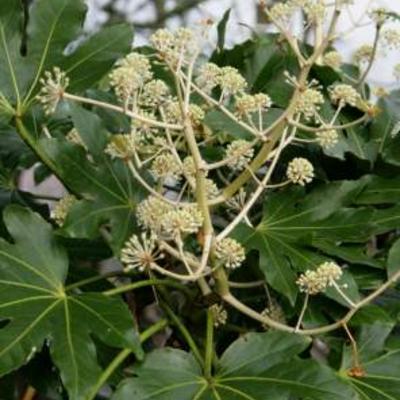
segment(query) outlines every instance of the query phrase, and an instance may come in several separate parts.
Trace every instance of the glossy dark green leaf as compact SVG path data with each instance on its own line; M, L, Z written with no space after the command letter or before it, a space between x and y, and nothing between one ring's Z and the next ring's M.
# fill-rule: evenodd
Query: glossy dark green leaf
M396 400L400 398L400 379L398 371L400 370L400 350L393 350L363 364L363 367L365 371L365 376L361 378L347 378L358 394L360 400Z
M387 264L388 276L390 277L396 273L400 270L400 239L398 239L392 246L389 251L388 258L388 266Z
M272 399L276 400L303 399L328 400L351 399L352 390L341 382L330 369L314 362L298 360L296 355L308 346L309 340L295 335L278 332L247 334L235 342L224 353L212 379L208 381L203 377L202 371L192 356L179 350L165 349L155 351L147 356L144 363L135 369L136 378L128 379L121 384L112 400L170 400L174 399L185 400L259 400Z
M109 226L112 239L111 243L116 254L134 228L134 212L137 202L142 196L142 192L134 182L125 165L119 160L112 160L104 156L100 165L94 164L88 159L88 155L82 147L59 140L51 139L42 142L43 147L54 162L58 165L63 181L71 188L83 197L71 210L63 227L63 231L69 236L75 238L98 238L100 225Z
M29 18L26 30L26 42L24 42L24 55L21 54L23 39L22 27L23 11L22 2L18 0L11 0L1 3L0 9L0 92L10 104L23 103L25 107L29 105L38 90L39 81L45 71L55 66L65 69L74 81L70 90L82 90L97 82L110 68L116 60L128 52L131 46L132 36L132 29L126 25L108 27L82 42L83 24L86 12L86 7L83 0L38 0L33 2L29 8ZM0 106L0 112L7 112L6 108ZM79 45L77 39L81 41Z
M369 222L373 213L371 209L343 207L343 205L351 204L359 189L358 183L342 182L324 186L305 196L305 190L295 188L270 195L267 199L264 206L264 216L259 225L253 228L243 225L236 230L235 236L244 243L248 250L257 250L260 255L260 268L264 273L267 281L273 288L287 297L294 304L298 291L295 281L297 272L312 269L322 262L332 258L331 256L340 258L341 254L335 248L348 244L367 241L371 233L372 227ZM349 294L356 299L358 295L355 283L349 274L345 274L344 279L349 286ZM344 261L349 258L343 257Z
M0 329L0 374L3 375L25 364L44 344L50 348L53 361L60 371L61 377L71 400L82 400L100 376L101 370L97 362L96 351L91 335L95 335L102 341L110 346L122 348L129 348L140 357L141 351L137 336L133 328L133 320L127 308L121 300L108 298L98 293L88 293L80 295L70 295L63 289L68 269L68 261L65 251L57 242L53 235L51 226L31 211L17 206L10 206L5 212L5 223L14 243L0 240L0 319L7 324Z
M363 189L361 193L357 197L356 202L359 204L395 204L400 202L400 178L385 178L377 176L367 176L366 179L366 184Z

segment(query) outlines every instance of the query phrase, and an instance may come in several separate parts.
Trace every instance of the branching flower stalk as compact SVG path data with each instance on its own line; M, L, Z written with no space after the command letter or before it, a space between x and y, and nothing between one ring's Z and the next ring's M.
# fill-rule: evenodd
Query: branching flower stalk
M314 179L314 168L310 161L298 156L286 164L286 177L275 183L275 173L282 160L282 153L292 143L316 143L326 150L336 145L339 131L362 124L375 115L375 109L364 98L361 89L376 56L382 21L377 22L377 35L367 67L356 84L338 83L326 89L309 77L314 64L329 64L334 68L340 68L341 58L339 53L329 50L336 36L336 26L342 10L348 2L337 0L330 6L322 2L292 0L265 9L266 13L297 59L299 72L296 77L286 73L287 81L293 88L292 96L286 109L269 126L265 126L265 117L274 104L268 93L249 93L246 81L236 68L200 62L202 49L209 28L202 27L199 32L185 28L173 32L163 29L156 31L151 39L155 57L174 79L175 84L172 89L163 80L155 79L149 56L134 51L118 62L110 76L110 84L120 104L112 104L68 93L68 77L59 69L46 73L39 99L45 110L50 113L64 100L118 112L131 118L131 131L112 136L105 150L108 157L121 160L134 179L149 195L137 206L136 215L142 235L132 235L119 256L126 269L153 273L181 282L198 284L204 297L216 292L221 300L244 314L271 328L306 335L328 332L344 326L359 309L373 300L400 277L400 272L363 300L354 303L346 292L346 287L337 283L342 273L342 268L332 261L318 266L311 265L297 280L299 290L305 293L304 303L295 327L275 320L267 314L253 310L234 296L230 288L250 288L259 286L260 282L229 282L230 271L240 267L245 258L245 248L231 235L239 224L255 225L253 210L264 194L290 184L304 186ZM342 319L330 325L311 329L300 328L311 297L321 293L331 286L350 308ZM305 12L307 23L314 31L312 54L307 54L289 28L291 17L300 6ZM225 136L209 131L203 119L210 110L221 113L250 136L250 140L238 139L229 131ZM353 121L341 124L340 118L345 107L358 108L364 115ZM328 120L322 116L320 108L328 100L337 109ZM220 306L210 309L208 325L212 327L212 312L220 311L219 323L227 318L226 310ZM207 149L210 145L225 149L217 160L208 156ZM222 227L214 222L220 210L228 211ZM64 206L62 216L61 225L69 211ZM208 368L210 368L211 349L207 348ZM324 30L326 19L329 26Z

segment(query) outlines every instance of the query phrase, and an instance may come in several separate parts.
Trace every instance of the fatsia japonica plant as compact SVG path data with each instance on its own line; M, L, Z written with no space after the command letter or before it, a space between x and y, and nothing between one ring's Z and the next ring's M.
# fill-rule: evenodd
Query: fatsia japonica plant
M400 277L400 111L399 92L369 86L367 79L372 66L390 51L400 51L400 33L394 25L399 16L385 9L369 9L367 18L376 38L356 51L353 64L345 63L334 44L346 34L339 29L341 17L349 11L349 1L299 0L260 5L268 21L266 31L225 50L225 33L229 10L215 28L213 21L202 21L192 28L160 29L152 33L148 46L132 49L132 30L126 25L109 26L88 37L80 30L86 13L82 0L36 0L25 10L18 0L0 2L0 154L2 222L0 232L0 399L141 400L400 400L400 339L397 327L400 312L397 282ZM67 194L61 199L20 190L20 174L30 167L37 183L53 176L61 182ZM294 18L305 31L293 29Z

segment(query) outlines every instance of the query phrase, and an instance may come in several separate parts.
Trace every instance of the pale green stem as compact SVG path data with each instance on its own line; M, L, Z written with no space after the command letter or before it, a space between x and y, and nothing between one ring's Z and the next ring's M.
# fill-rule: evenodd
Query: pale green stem
M93 400L101 389L112 375L120 366L132 353L132 349L122 349L113 360L103 372L88 396L87 396L86 400ZM162 330L168 325L168 320L163 319L151 326L140 335L140 342L143 343L156 333Z
M210 307L209 309L208 307L207 314L206 337L205 353L204 372L206 379L210 379L212 376L212 363L214 351L214 321L213 314Z

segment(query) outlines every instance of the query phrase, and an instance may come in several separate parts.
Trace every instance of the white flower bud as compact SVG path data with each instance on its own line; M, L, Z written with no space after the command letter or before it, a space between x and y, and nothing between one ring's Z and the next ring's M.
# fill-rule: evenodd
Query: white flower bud
M320 105L324 103L324 98L322 94L319 90L312 88L308 88L300 94L297 100L296 105L296 113L302 113L307 120L315 116L320 107Z
M107 154L114 158L128 159L132 157L135 153L136 145L135 137L131 134L116 134L111 136L110 142L109 142L104 151Z
M151 269L152 264L156 262L156 261L164 256L157 250L156 239L155 235L152 233L148 235L143 233L140 238L136 235L132 235L128 241L125 244L121 252L120 260L124 264L127 271L137 269L142 272L148 269Z
M324 65L328 66L334 69L339 69L342 64L343 60L341 54L336 51L330 51L324 55L323 60Z
M55 222L58 226L63 226L64 223L71 208L77 201L76 197L72 195L68 194L58 201L55 206L51 212L50 216Z
M170 178L175 179L179 179L181 175L182 171L180 166L172 153L162 153L156 157L152 163L150 170L156 179L164 180Z
M254 154L254 151L250 143L244 140L239 139L234 141L229 144L227 148L225 157L230 160L227 165L232 169L238 171L243 170L247 166L249 162L252 158Z
M330 96L332 103L336 104L341 107L344 107L346 104L355 107L360 97L359 93L351 86L346 84L338 84L329 88Z
M314 168L312 164L308 160L304 158L294 158L289 164L286 173L287 177L292 183L297 184L303 186L307 183L309 183L313 180L314 176Z
M316 133L317 143L318 141L319 145L325 149L328 149L333 147L338 143L339 137L337 131L334 129L327 129L329 130L324 130Z
M218 260L228 269L234 269L239 268L245 259L245 251L243 247L240 243L235 240L231 238L224 238L216 243L215 251L215 255Z
M36 98L41 103L46 114L50 114L54 113L60 101L63 97L65 90L69 84L69 79L66 75L66 73L61 71L59 67L54 67L52 72L48 71L44 72L44 78L40 79L42 87L39 93Z

